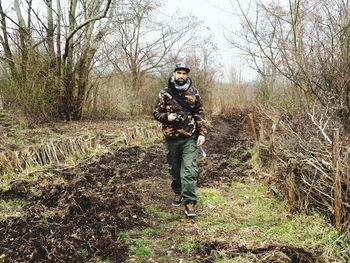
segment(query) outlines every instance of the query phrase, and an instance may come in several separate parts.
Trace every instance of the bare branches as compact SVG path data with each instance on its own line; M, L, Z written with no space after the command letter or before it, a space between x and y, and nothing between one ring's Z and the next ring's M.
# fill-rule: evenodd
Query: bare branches
M175 17L170 17L163 21L152 20L157 8L152 1L135 1L132 6L128 7L128 11L121 18L122 21L116 25L115 32L117 34L118 42L112 39L113 43L110 44L112 51L106 50L109 54L108 58L118 72L123 75L132 75L134 79L132 86L134 90L139 89L139 77L145 74L156 70L164 66L165 59L170 53L174 54L183 48L187 47L194 37L193 33L198 25L198 21L191 17L187 20Z
M312 123L316 125L316 126L321 132L321 133L326 140L329 144L332 144L332 141L326 133L326 129L328 124L331 117L327 115L328 108L327 108L325 113L321 114L320 118L317 121L315 111L316 105L314 105L312 111L312 113L308 113L308 114L311 118Z
M106 17L109 9L113 0L108 0L106 6L106 7L102 15L95 17L89 19L85 21L84 22L73 29L71 31L66 40L64 56L63 54L63 60L65 60L68 55L69 49L69 44L72 37L81 29L85 26L92 22L99 20L100 20ZM71 10L72 11L74 11L75 10L74 6Z
M306 114L301 112L289 112L264 107L264 111L260 110L261 114L268 117L270 121L280 117L279 128L276 133L274 144L274 151L277 163L272 179L285 194L286 198L293 197L297 198L290 200L296 209L309 211L311 209L319 212L326 217L336 221L336 225L339 230L344 230L343 220L350 215L350 207L348 204L350 201L348 193L350 186L349 182L350 160L349 136L341 132L341 136L339 136L339 129L333 129L341 125L333 119L329 118L327 109L325 112L319 109L314 105L312 112ZM262 141L261 146L263 150L267 151L269 141ZM327 135L333 130L332 139ZM265 117L260 117L266 123Z
M289 0L287 5L273 3L265 6L260 0L255 0L248 10L244 10L239 1L232 1L233 7L241 19L242 27L241 32L233 32L228 41L248 56L253 66L261 76L262 80L268 78L273 74L280 78L286 78L290 81L290 85L303 94L302 103L311 108L313 101L317 101L325 108L329 106L329 115L334 116L339 112L350 112L349 96L350 86L349 73L350 55L349 42L350 36L348 23L350 16L349 10L350 2L338 0L330 7L328 1L309 1ZM348 115L343 120L344 126L349 125ZM274 71L270 72L265 64L270 64ZM266 85L271 84L267 80Z
M8 36L6 18L5 13L4 13L1 1L0 2L0 6L1 28L3 33L3 37L0 38L0 41L4 50L6 60L10 67L11 71L14 76L15 73L15 65L14 65L12 53L10 47Z

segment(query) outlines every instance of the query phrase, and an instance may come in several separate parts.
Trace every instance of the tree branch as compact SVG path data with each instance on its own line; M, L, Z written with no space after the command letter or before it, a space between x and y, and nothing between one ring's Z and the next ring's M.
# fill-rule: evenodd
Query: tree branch
M105 18L110 7L112 0L108 0L105 11L104 12L101 16L95 17L87 20L83 23L76 27L69 35L66 40L65 47L65 51L63 56L64 60L67 56L69 49L69 43L72 37L81 29L88 24L94 21L96 21Z

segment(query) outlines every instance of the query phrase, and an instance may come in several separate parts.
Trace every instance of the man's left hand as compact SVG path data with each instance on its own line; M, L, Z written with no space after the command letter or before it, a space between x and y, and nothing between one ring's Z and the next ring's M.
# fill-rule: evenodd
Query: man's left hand
M197 141L197 145L198 147L204 144L205 140L205 136L201 135L199 135Z

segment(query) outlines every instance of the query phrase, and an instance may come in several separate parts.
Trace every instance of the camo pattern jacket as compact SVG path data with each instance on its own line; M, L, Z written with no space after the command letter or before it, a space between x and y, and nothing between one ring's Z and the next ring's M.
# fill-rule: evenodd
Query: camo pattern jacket
M207 133L204 108L203 107L202 101L197 89L192 86L190 86L186 91L180 92L169 85L170 86L160 91L153 112L154 118L158 121L162 123L162 128L164 136L169 139L190 137L195 134L205 136ZM179 97L188 104L188 109L184 109L180 103L173 97L174 92L178 92ZM178 118L173 122L168 121L168 115L172 113L177 113Z

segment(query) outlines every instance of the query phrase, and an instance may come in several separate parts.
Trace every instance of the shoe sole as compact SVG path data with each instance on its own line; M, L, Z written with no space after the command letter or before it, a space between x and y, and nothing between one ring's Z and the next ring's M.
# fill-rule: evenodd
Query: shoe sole
M185 212L186 216L189 217L195 217L198 216L194 213L188 213L186 210Z
M181 197L180 201L177 201L180 203L172 203L172 206L177 207L181 206L182 204L182 202L183 198Z

